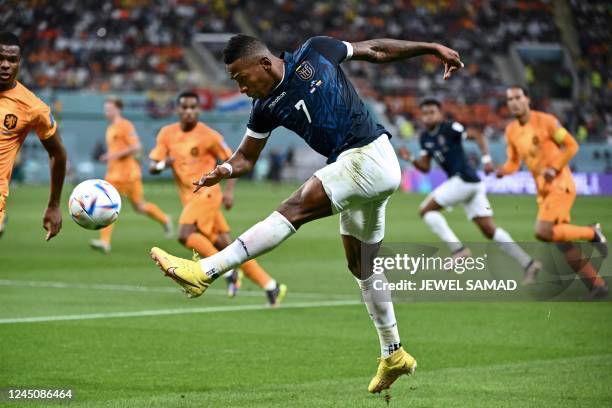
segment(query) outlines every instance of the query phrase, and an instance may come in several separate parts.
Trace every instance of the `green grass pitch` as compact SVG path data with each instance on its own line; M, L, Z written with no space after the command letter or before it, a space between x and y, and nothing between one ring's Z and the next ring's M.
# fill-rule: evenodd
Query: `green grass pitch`
M367 394L367 385L376 368L379 349L376 333L359 298L358 288L345 266L336 216L307 225L280 247L259 259L268 272L290 287L284 308L273 310L258 307L265 303L264 295L248 282L237 299L226 298L224 282L219 282L204 297L190 301L182 296L154 265L147 254L151 246L157 245L186 256L190 254L175 241L163 238L161 227L125 206L116 227L111 255L92 252L86 242L97 234L82 229L65 216L62 234L46 244L40 223L48 188L15 186L8 202L9 225L0 246L0 388L73 388L75 397L69 406L98 407L385 407L384 398ZM392 389L390 407L532 407L555 406L597 407L612 406L612 308L610 303L549 302L535 303L420 302L396 304L396 313L404 346L420 361L416 375L400 379ZM269 214L294 187L238 182L235 207L227 216L236 234ZM416 213L422 195L394 194L387 212L387 242L436 242ZM533 196L492 196L497 222L518 240L531 241L536 208ZM576 223L602 222L612 236L612 198L578 198L573 214ZM146 197L177 218L180 211L176 192L170 183L145 184ZM484 240L459 209L447 214L449 222L466 243ZM12 318L74 316L74 320L41 321L10 323ZM6 406L46 406L40 402L11 404ZM66 186L64 202L70 192Z

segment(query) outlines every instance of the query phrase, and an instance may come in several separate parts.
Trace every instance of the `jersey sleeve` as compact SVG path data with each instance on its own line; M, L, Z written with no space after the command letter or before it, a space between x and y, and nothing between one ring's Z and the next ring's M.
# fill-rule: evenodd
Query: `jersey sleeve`
M232 153L231 149L229 148L220 134L216 133L215 137L215 141L211 147L211 153L220 161L225 161L229 159Z
M270 136L271 132L278 126L273 120L263 113L261 106L258 102L254 102L249 119L245 135L251 137L260 139L264 139Z
M33 123L33 128L40 140L45 140L51 137L56 133L57 129L57 123L54 118L49 107L45 104L41 102L40 106L39 106L34 110L32 119Z
M351 43L339 40L331 37L322 36L312 37L309 41L311 46L311 47L321 54L331 62L336 65L348 60L352 57L353 49Z
M429 151L426 147L425 144L425 140L423 136L419 137L419 144L420 146L419 157L427 156L431 156L430 152Z
M449 130L449 134L450 134L453 140L456 140L460 141L467 138L467 132L465 128L461 123L457 122L453 122L450 126Z
M126 121L124 126L122 126L122 136L128 144L128 145L132 146L140 143L138 136L138 135L134 126L131 122Z
M155 147L152 150L149 155L149 159L156 161L160 161L165 160L168 156L168 147L166 139L166 133L163 128L158 134Z
M507 158L502 168L504 174L511 174L515 172L520 168L520 164L521 160L517 150L514 144L513 134L511 128L507 127L505 132L505 136L507 144Z

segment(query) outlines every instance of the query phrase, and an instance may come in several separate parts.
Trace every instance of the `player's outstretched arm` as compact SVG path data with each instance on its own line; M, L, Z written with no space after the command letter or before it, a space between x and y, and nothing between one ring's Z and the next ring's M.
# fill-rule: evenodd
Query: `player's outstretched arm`
M374 63L385 63L414 57L424 55L433 55L439 58L444 64L445 68L444 75L444 79L450 78L453 73L465 65L461 62L459 53L452 49L437 43L414 42L410 41L391 39L373 39L361 42L352 43L353 51L351 60L362 60Z
M427 154L421 154L419 158L415 159L413 158L412 154L408 148L402 146L398 151L399 156L404 160L409 162L416 168L420 171L426 173L430 172L431 166L431 157Z
M51 137L41 142L49 155L50 167L50 192L48 204L43 217L43 227L47 232L46 239L47 241L59 233L62 225L62 219L60 205L61 194L65 176L67 159L66 152L58 132Z
M467 138L473 140L478 144L481 155L481 161L483 165L483 168L486 174L493 173L494 169L491 157L489 153L488 141L484 135L480 130L472 128L467 128Z
M197 192L201 187L214 185L227 178L238 178L252 170L257 160L267 141L267 138L256 138L249 136L245 136L240 145L228 161L219 165L211 172L202 176L199 180L194 182L195 187L194 192Z

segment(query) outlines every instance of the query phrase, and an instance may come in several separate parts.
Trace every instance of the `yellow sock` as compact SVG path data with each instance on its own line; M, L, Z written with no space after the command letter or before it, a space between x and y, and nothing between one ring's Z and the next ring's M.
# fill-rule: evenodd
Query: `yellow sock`
M595 235L594 229L590 227L579 226L570 224L558 224L553 227L553 241L558 242L568 242L580 240L587 240L589 241L593 239Z
M164 225L168 222L169 218L158 206L152 203L148 202L143 205L143 212L151 218L155 220Z
M199 233L191 233L187 238L185 245L187 248L192 249L199 253L203 257L208 257L213 255L219 252L215 247L210 240L203 235Z
M114 224L110 224L110 225L100 230L100 240L110 245L111 243L112 234L114 226Z
M265 289L266 286L272 279L264 269L254 260L249 260L241 265L240 267L244 272L247 277L253 282L259 286Z

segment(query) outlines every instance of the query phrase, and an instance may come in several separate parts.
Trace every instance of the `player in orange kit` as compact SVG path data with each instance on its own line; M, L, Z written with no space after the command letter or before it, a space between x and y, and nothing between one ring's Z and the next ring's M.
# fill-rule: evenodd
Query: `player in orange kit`
M497 170L497 178L517 171L522 161L533 175L537 190L537 201L539 209L535 229L536 239L547 242L556 242L573 269L583 277L591 289L591 297L596 298L606 297L608 293L607 284L594 268L590 262L581 260L581 252L569 242L583 240L592 241L603 256L607 256L607 242L599 224L588 226L581 226L570 224L570 212L576 196L575 184L568 163L580 148L572 136L559 122L555 116L530 109L530 101L524 89L518 86L511 86L506 92L508 108L515 118L506 128L507 162Z
M229 210L233 204L233 190L236 180L228 180L224 194L219 184L193 193L193 182L203 174L211 171L217 166L217 160L225 161L233 154L225 144L221 135L198 120L199 110L199 96L192 92L182 92L177 99L177 113L180 120L161 129L157 138L157 144L148 157L152 160L150 168L151 174L157 174L168 167L172 168L181 201L184 207L179 220L178 240L185 246L206 257L213 255L230 244L229 226L220 210L222 204ZM250 260L240 266L248 278L265 290L270 306L277 306L282 300L287 290L285 285L279 284L267 274L255 260ZM233 296L237 287L237 271L228 271L229 294Z
M170 217L163 212L157 205L145 201L139 161L135 157L141 150L141 145L133 124L121 115L123 104L120 99L112 97L107 100L104 105L104 113L109 122L106 134L107 153L103 154L100 159L108 164L105 179L115 187L122 196L127 196L135 210L140 213L144 214L163 225L166 236L170 237L174 234ZM90 246L94 249L107 253L111 250L111 240L114 223L100 230L100 239L90 240Z
M47 230L46 241L58 234L62 225L62 219L59 205L66 167L66 153L57 129L57 124L52 115L49 107L18 81L16 79L21 59L21 46L17 37L9 32L0 32L0 214L0 236L4 233L6 218L6 203L9 192L9 186L14 162L20 148L30 131L35 131L47 152L50 160L50 194L48 204L43 216L43 228Z

